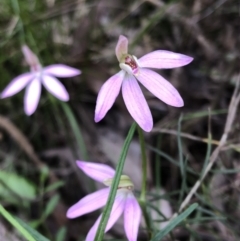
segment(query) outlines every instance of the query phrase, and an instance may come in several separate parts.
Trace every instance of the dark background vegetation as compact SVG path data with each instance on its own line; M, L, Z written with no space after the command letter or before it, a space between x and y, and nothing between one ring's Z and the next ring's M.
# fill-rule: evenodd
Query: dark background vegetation
M222 135L229 103L240 72L240 2L236 0L182 0L176 1L145 0L139 1L101 0L97 1L71 0L10 0L0 0L0 90L4 89L11 79L28 70L21 51L21 45L25 43L36 53L44 66L55 63L63 63L81 69L82 75L69 79L61 80L69 92L71 100L65 106L44 90L37 110L30 118L23 113L23 91L15 96L0 101L0 201L8 211L28 222L51 240L58 241L73 241L82 240L100 213L96 212L74 220L68 220L65 215L68 208L96 187L75 165L76 159L86 159L115 166L126 134L133 120L130 116L120 96L105 118L98 125L93 122L94 111L97 94L102 84L119 69L115 53L115 46L120 34L127 36L130 44L129 52L139 57L153 50L162 49L181 53L194 57L194 61L187 66L175 69L158 71L178 89L185 103L184 107L179 109L168 106L143 89L153 115L155 124L153 131L145 135L148 146L149 174L149 203L161 210L171 213L177 211L182 201L198 178L209 155L207 147L213 149ZM223 240L227 241L240 240L240 208L239 143L239 113L237 113L226 147L220 154L215 165L191 202L199 202L200 208L175 230L169 240L201 240L206 241ZM133 141L127 161L125 171L133 179L137 196L141 182L141 165L139 145L137 139ZM21 240L23 239L0 217L0 240ZM113 239L124 239L121 221L107 235ZM156 230L160 229L160 217L150 211ZM179 165L179 152L185 162L184 175L181 175ZM182 136L180 149L177 145L178 123L180 123ZM138 239L146 240L143 225ZM213 144L206 144L210 132L212 136ZM164 200L165 206L155 201ZM178 121L182 113L182 123Z

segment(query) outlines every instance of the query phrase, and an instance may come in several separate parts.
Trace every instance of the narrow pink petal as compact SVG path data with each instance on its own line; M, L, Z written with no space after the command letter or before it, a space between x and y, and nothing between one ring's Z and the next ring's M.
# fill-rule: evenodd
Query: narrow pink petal
M68 209L67 213L67 217L70 218L75 218L82 215L89 213L98 209L102 207L106 204L108 197L110 189L111 188L105 188L88 195L83 198L78 202Z
M115 51L118 61L120 62L122 61L122 57L128 53L128 40L125 36L121 35L120 34L118 42L116 46Z
M25 59L29 66L31 66L33 69L39 67L40 65L38 58L31 50L27 45L23 45L22 47L22 51L24 55Z
M46 75L43 75L42 78L42 82L46 89L52 94L59 99L63 101L68 101L69 99L69 95L63 84L57 79L54 77Z
M87 175L93 179L97 181L102 182L108 179L113 178L115 174L115 170L109 166L104 164L87 162L83 161L76 161L77 164L80 169Z
M92 227L89 231L86 237L85 241L94 241L97 231L102 215L100 215Z
M142 91L139 86L134 76L128 75L127 74L123 82L122 89L123 98L127 108L129 112L133 118L138 124L141 128L147 132L151 131L151 130L153 126L153 122L151 113L145 98L143 95Z
M126 201L127 195L129 191L125 189L119 189L116 196L112 210L107 224L105 232L106 232L112 228L112 227L116 222L119 218L123 212L125 207L125 203Z
M138 231L141 219L141 209L138 203L138 202L132 193L129 193L126 200L124 214L124 227L126 234L127 237L129 241L137 241Z
M1 98L4 98L9 97L17 93L23 89L29 82L33 77L32 73L25 73L18 76L11 81L6 88L2 91L1 96Z
M118 190L117 193L116 199L115 199L113 207L105 230L106 233L112 227L121 215L123 212L125 206L126 194L127 196L126 190ZM99 224L102 216L101 214L93 226L90 230L88 234L87 233L86 241L92 241L94 240Z
M106 114L112 106L115 101L115 100L119 93L125 73L124 71L121 71L119 72L110 78L104 83L99 92L98 95L96 103L95 113L95 117L94 118L95 122L99 122Z
M75 68L62 64L54 64L49 66L48 66L43 69L44 73L45 73L58 77L64 77L62 78L69 77L73 77L78 75L81 74L81 71Z
M35 111L39 102L41 91L41 83L39 79L37 78L33 79L35 80L30 81L32 82L27 86L25 93L24 100L24 109L26 114L29 115L33 114Z
M185 55L172 52L163 50L159 50L148 53L139 59L138 60L140 67L145 67L163 69L175 68L179 67L184 66L190 63L193 59L194 58Z
M181 107L185 104L184 103L180 95L173 85L157 73L149 69L147 69L141 68L138 75L136 77L151 93L164 102L169 105L177 107Z

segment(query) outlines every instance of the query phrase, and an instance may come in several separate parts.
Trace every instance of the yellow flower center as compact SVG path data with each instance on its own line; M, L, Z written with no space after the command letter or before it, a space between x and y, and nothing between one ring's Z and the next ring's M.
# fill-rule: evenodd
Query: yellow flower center
M126 175L121 175L120 180L118 187L118 189L124 188L126 189L133 190L134 186L130 178ZM109 178L111 179L108 179L103 182L105 185L110 187L112 184L113 178Z

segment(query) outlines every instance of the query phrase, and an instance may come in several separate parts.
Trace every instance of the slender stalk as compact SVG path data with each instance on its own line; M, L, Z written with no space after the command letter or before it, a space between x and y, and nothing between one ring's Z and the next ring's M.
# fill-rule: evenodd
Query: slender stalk
M80 127L70 107L67 103L61 102L60 103L64 111L66 116L68 119L70 125L75 136L76 140L81 152L82 158L85 160L89 160L87 150L83 137Z
M108 199L105 207L103 211L102 217L97 231L94 241L101 241L103 240L104 232L106 228L107 224L114 202L117 193L117 189L119 184L122 172L125 162L128 150L136 128L136 123L133 123L129 131L124 143L122 150L117 167L116 166L116 171L111 187Z
M141 150L142 162L142 181L141 192L139 200L139 203L141 207L147 228L149 236L150 240L152 235L151 230L152 230L151 225L150 219L147 211L146 200L147 179L147 160L146 153L145 142L142 129L138 126L138 131L140 146Z
M145 142L142 129L138 126L138 131L140 146L141 150L142 162L142 184L140 198L141 201L146 202L146 197L147 179L147 162L146 153Z

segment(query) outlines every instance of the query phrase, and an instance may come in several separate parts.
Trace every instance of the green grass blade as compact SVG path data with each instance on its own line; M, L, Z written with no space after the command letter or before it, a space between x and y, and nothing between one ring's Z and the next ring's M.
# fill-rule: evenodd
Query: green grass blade
M0 212L6 220L14 226L26 239L26 240L31 241L51 241L40 234L35 230L33 229L21 220L17 218L14 218L0 203Z
M62 102L61 101L61 105L65 113L71 127L76 139L78 145L82 154L83 161L84 160L88 160L88 157L86 148L81 132L80 128L74 115L70 107L66 103Z
M17 218L16 217L17 222L24 228L26 228L24 229L28 231L27 232L35 239L33 240L40 241L51 241L45 237L38 232L27 224L28 223L23 222L21 219Z
M190 206L182 213L170 222L166 227L156 234L152 240L150 241L159 241L175 228L175 227L187 217L199 206L197 205L199 204L195 203Z

